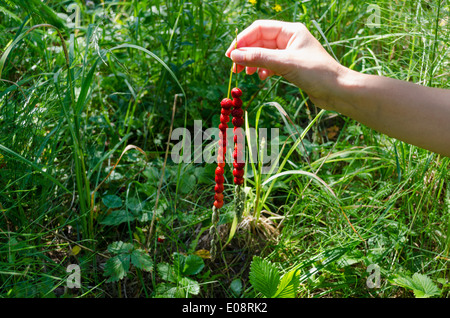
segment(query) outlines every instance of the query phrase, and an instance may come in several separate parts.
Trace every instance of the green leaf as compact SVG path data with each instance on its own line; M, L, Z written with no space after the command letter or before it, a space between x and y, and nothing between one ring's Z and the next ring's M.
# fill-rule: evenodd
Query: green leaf
M299 286L299 278L300 270L298 269L293 269L287 273L282 276L280 283L277 289L277 291L274 297L279 298L295 298L297 293L297 290Z
M262 293L265 297L270 298L276 294L278 285L280 282L280 275L276 267L271 263L257 256L255 256L252 261L250 269L250 273L249 278L250 282L256 291Z
M175 298L177 295L177 288L171 284L165 283L161 283L156 286L156 298Z
M132 252L131 257L131 263L136 267L143 270L147 271L151 271L153 268L153 262L148 253L141 249L136 249Z
M242 292L242 286L243 288L242 281L239 279L235 279L231 282L230 287L230 289L235 297L238 297Z
M106 276L110 276L110 278L106 281L109 282L115 282L120 280L124 278L126 275L129 269L130 265L130 256L126 254L120 254L118 255L113 257L109 259L108 260L105 265L105 269L104 274Z
M130 243L125 243L121 241L117 241L108 245L108 251L114 254L129 253L131 253L134 248L132 244Z
M104 203L106 207L113 209L115 208L119 208L122 206L122 202L121 198L115 195L106 195L106 196L102 198L102 202Z
M411 277L404 275L398 275L391 281L395 284L407 289L411 289L413 291L416 298L427 298L440 295L441 291L437 286L428 276L416 273Z
M200 286L198 282L187 277L183 277L179 282L180 286L178 287L181 287L183 291L187 292L188 294L197 295L200 293Z
M166 281L175 283L177 278L175 274L174 268L167 263L158 263L157 266L157 271L159 275L162 279Z
M204 267L205 266L204 262L202 258L196 255L190 255L185 258L185 262L184 267L182 273L187 276L191 275L195 275L199 273Z
M101 224L105 225L116 226L122 223L134 221L135 217L129 212L125 210L117 210L113 211L103 219L100 223Z
M177 252L174 252L173 255L174 260L173 263L173 267L176 275L178 276L182 276L184 269L185 264L186 256Z

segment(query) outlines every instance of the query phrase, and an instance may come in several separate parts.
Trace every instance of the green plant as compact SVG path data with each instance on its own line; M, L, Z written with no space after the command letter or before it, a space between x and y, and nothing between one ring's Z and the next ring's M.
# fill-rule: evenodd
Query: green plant
M106 261L104 271L104 275L108 277L107 282L116 282L121 280L131 271L131 265L138 269L146 271L153 271L153 261L146 251L137 247L130 243L125 243L121 241L111 243L108 247L108 250L113 256Z
M271 262L260 257L255 256L252 261L250 268L249 280L254 289L262 294L265 298L296 298L300 280L300 270L295 267L284 274L280 276L280 272L276 266Z
M157 271L160 277L163 281L156 286L156 297L167 297L184 298L200 294L200 283L191 277L200 273L205 265L203 259L196 255L191 254L187 256L177 252L172 254L173 260L172 266L166 262L157 263Z
M412 290L416 298L428 298L437 296L441 295L441 291L433 281L426 275L424 275L419 273L415 273L411 276L402 274L398 274L390 280L392 284L400 286L409 290Z

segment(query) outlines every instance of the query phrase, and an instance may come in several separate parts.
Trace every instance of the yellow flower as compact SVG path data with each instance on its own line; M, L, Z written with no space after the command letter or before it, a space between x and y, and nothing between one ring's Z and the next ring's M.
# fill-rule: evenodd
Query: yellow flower
M249 1L252 5L256 5L257 4L257 0L249 0Z
M273 8L274 11L279 12L283 9L282 8L279 4L276 4Z

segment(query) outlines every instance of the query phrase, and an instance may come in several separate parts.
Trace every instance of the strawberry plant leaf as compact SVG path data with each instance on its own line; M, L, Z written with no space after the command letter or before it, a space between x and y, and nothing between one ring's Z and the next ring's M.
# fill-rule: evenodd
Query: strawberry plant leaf
M392 284L393 283L404 288L409 289L413 291L416 298L427 298L440 295L441 291L436 285L428 276L416 273L411 277L404 275L398 275L392 280Z
M277 291L274 297L279 298L295 298L299 284L299 278L300 270L296 269L293 269L287 273L282 276L280 283L277 289Z
M417 273L415 273L412 278L415 286L414 293L417 298L426 298L440 295L440 291L439 289L435 284L428 276Z
M129 253L133 250L134 246L130 243L125 243L121 241L117 241L108 245L108 251L114 254Z
M106 276L110 276L110 278L106 281L109 282L115 282L120 280L124 278L127 273L129 269L130 265L130 256L126 254L120 254L108 259L108 260L105 265L105 269L104 274Z
M177 278L175 274L174 268L167 263L158 263L156 268L159 275L163 280L174 283L176 282L176 278Z
M179 288L181 287L183 291L184 291L189 294L196 295L198 295L200 292L200 286L198 282L194 280L187 277L184 277L180 279L179 284L180 284Z
M278 285L280 281L280 275L276 267L270 262L261 258L262 257L255 256L252 261L250 271L249 279L254 289L264 295L265 297L270 298L276 294Z
M151 271L153 268L153 262L149 255L144 250L140 249L135 249L131 254L131 263L136 267L143 270L147 271Z

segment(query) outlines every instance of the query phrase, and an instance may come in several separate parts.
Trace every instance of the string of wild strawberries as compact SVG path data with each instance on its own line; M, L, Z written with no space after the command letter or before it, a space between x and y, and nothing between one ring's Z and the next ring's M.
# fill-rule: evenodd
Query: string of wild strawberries
M242 108L242 99L241 101L242 92L237 86L230 91L233 98L233 108L231 115L233 116L232 123L234 127L234 137L233 168L233 172L235 187L235 197L234 204L235 216L240 223L244 208L245 195L241 189L244 180L244 175L245 159L243 155L244 143L244 136L242 127L244 123L244 112Z
M237 207L236 212L240 215L243 209L243 202L240 189L244 181L244 170L245 162L243 156L243 149L244 145L243 140L242 126L244 122L241 96L242 92L237 86L231 90L232 101L229 96L221 101L221 112L219 128L218 155L217 161L218 165L215 171L215 192L212 219L212 225L210 229L211 243L211 259L214 260L216 256L220 239L217 226L219 221L219 210L223 207L224 201L224 173L227 142L227 134L228 124L231 114L233 118L232 123L234 127L233 132L234 136L233 169L234 182L236 186L235 202ZM231 82L233 69L237 65L233 65L230 75L229 89L228 90L230 95Z
M241 97L243 92L237 86L231 90L232 100L227 97L221 101L221 112L219 128L218 155L217 159L218 165L215 171L215 191L213 212L212 219L212 227L210 228L211 242L211 259L214 259L216 256L220 239L217 229L217 225L219 220L219 209L223 207L224 201L224 171L226 158L227 136L228 123L230 119L230 114L233 116L232 123L234 127L233 132L234 136L233 167L234 184L236 185L235 203L237 207L236 210L242 211L242 201L240 193L240 188L244 181L244 172L245 162L243 156L243 147L244 147L242 126L244 122L242 105L243 103Z
M244 148L243 139L242 126L244 122L243 116L244 112L242 108L242 101L240 97L242 96L242 91L236 87L231 90L233 109L231 115L233 116L232 123L234 127L234 149L233 156L234 160L233 164L233 168L234 183L237 185L242 185L244 181L244 172L245 162L243 156L243 146Z
M228 126L229 118L233 104L229 98L224 98L221 102L221 112L219 128L218 155L217 159L218 165L215 171L215 180L216 184L215 186L214 207L218 209L222 208L223 204L224 178L224 173L226 152L227 134L226 136Z
M217 161L217 167L215 171L215 192L212 219L212 225L210 229L211 243L210 254L213 261L216 256L220 239L217 227L219 220L219 210L224 204L224 198L223 194L224 188L224 172L226 157L227 135L229 116L231 112L231 108L233 107L232 100L228 98L224 98L221 102L221 111L219 129L218 154Z

